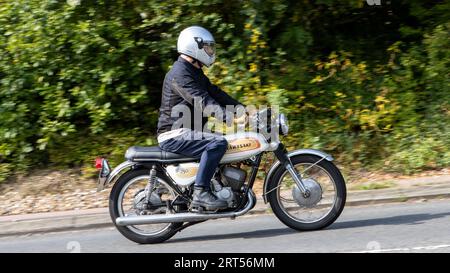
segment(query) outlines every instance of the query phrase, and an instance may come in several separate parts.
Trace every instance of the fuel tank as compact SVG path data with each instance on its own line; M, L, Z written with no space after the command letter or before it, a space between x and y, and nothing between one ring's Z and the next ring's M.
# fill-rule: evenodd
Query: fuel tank
M226 152L224 156L221 161L221 163L228 163L247 159L260 153L267 150L269 148L269 144L263 135L253 132L242 132L240 133L232 134L224 136L228 143L228 147Z
M228 140L228 147L226 152L220 163L223 164L244 160L256 155L268 149L269 145L262 134L251 132L242 132L240 133L223 136ZM191 185L195 180L198 169L198 163L192 162L194 163L185 163L174 165L168 165L166 169L171 178L175 181L176 184L185 187Z

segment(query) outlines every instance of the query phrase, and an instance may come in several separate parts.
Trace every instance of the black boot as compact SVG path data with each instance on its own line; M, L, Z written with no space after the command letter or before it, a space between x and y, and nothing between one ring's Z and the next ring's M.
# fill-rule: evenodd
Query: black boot
M215 210L224 209L228 207L228 203L227 202L223 200L219 200L209 189L206 189L202 187L194 187L193 199L192 203L192 207L196 209L200 209L202 208L206 210Z

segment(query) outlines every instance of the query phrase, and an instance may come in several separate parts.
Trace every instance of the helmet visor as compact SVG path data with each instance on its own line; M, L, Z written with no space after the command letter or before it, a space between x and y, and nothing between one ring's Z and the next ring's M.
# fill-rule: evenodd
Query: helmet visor
M211 57L215 55L216 50L215 43L213 42L203 42L203 47L206 53Z

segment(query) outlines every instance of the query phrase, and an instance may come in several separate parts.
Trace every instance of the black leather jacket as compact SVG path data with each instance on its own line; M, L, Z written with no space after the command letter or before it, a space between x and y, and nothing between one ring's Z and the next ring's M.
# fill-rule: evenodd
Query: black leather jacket
M207 121L207 117L195 120L194 117L194 108L203 107L210 105L214 107L220 107L224 114L226 105L238 106L236 105L243 105L231 97L215 85L211 84L209 80L204 74L202 70L197 68L186 60L180 57L174 63L170 71L166 74L163 85L162 92L161 106L159 110L159 114L157 135L171 130L173 124L181 117L171 117L171 113L173 108L178 105L184 105L189 107L191 115L191 129L203 127ZM201 105L194 104L194 97L201 98Z

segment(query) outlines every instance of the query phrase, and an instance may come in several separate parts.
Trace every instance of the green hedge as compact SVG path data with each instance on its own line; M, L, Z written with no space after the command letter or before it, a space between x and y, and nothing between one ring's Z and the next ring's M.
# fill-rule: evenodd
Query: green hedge
M182 28L195 24L205 26L213 32L219 44L217 63L207 72L211 79L225 90L246 103L278 103L290 116L292 133L287 140L290 146L318 148L333 153L346 168L384 169L408 173L425 169L449 166L450 160L449 106L450 96L449 55L450 3L446 1L382 1L382 6L368 6L365 1L221 1L187 0L165 1L8 0L0 2L0 181L14 173L47 166L89 166L96 155L110 156L117 164L127 146L138 144L153 145L162 79L176 57L176 39Z

